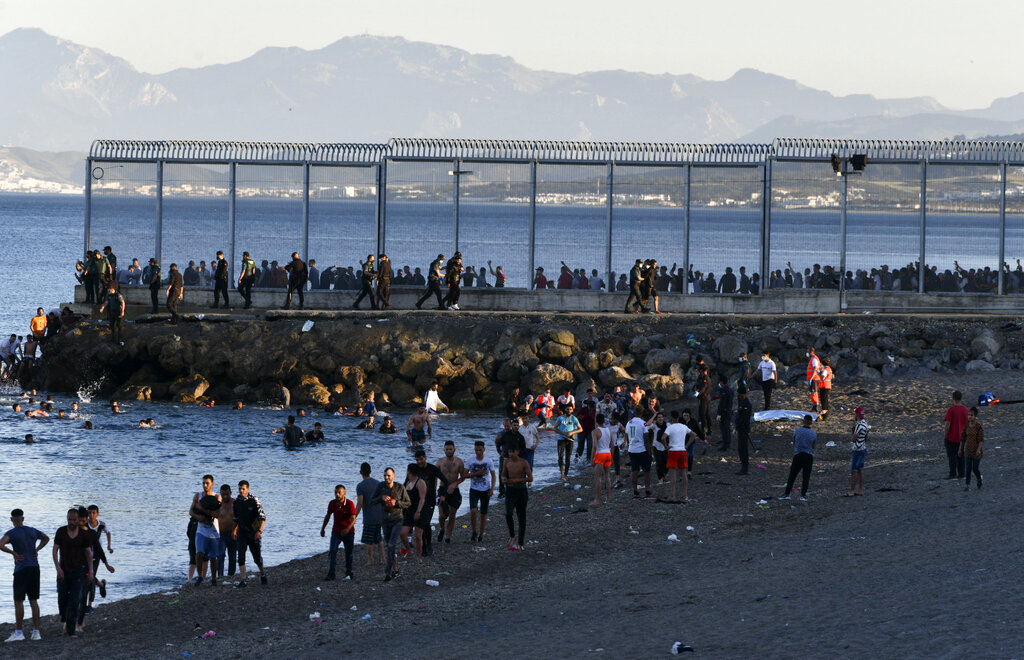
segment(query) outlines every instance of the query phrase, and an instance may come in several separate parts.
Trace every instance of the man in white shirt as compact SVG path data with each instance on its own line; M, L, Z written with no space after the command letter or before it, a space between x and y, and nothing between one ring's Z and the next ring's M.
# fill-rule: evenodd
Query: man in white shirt
M680 413L672 410L671 417L671 423L666 427L665 435L668 448L668 459L667 466L669 470L670 490L670 502L680 502L676 498L677 481L681 476L683 501L688 501L688 456L687 452L688 436L693 435L696 441L696 433L680 421Z
M7 364L8 368L8 374L13 366L17 351L20 345L16 334L12 334L9 338L0 344L0 360Z
M536 418L528 414L525 414L520 417L521 423L519 430L520 435L524 438L525 449L520 456L526 460L532 469L534 464L535 451L539 443L539 425L530 421L536 421Z
M638 479L640 471L644 472L645 498L653 497L650 488L651 450L647 442L646 423L652 416L650 411L645 411L638 405L633 412L635 416L626 423L625 427L631 470L632 484L634 492L634 498L640 498L638 487Z
M566 389L564 393L557 398L558 407L560 412L568 405L571 405L575 408L576 403L574 395L572 393L571 389Z
M777 368L775 363L771 359L768 351L764 351L762 359L757 368L759 372L761 385L764 396L764 405L763 410L770 410L772 392L777 381Z

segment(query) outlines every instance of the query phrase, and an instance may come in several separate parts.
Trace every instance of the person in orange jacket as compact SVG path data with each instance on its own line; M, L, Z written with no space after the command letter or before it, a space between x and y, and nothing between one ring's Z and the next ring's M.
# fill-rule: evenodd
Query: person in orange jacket
M832 389L833 371L830 365L830 359L827 357L821 360L821 365L818 371L818 390L821 412L820 419L824 420L828 418L829 410L829 397Z
M816 354L815 348L811 347L806 355L809 359L806 372L806 378L811 396L812 410L817 413L820 410L819 403L818 381L820 380L819 371L821 367L821 363Z

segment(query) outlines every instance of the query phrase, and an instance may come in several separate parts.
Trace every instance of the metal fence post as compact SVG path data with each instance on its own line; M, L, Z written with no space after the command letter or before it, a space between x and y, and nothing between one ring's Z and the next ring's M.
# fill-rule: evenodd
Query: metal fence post
M308 161L303 164L303 189L302 212L303 227L302 231L303 259L308 262L309 256L309 220L310 164Z
M84 252L89 252L91 241L91 226L92 178L92 174L93 162L91 158L87 158L86 163L85 199L84 236Z
M533 160L530 165L530 196L529 219L529 249L527 282L526 286L527 290L532 289L533 287L535 267L536 217L537 191L537 161Z
M232 161L229 165L229 196L228 217L229 245L229 270L232 274L232 281L234 281L234 273L236 249L236 234L235 230L236 216L236 163Z
M847 251L847 215L848 193L848 175L847 166L848 162L845 158L842 163L841 215L840 216L840 262L839 283L840 311L845 313L846 307L846 291L845 282Z
M155 254L158 264L162 264L162 236L163 214L163 174L164 162L159 159L156 164L157 169L156 196L156 225L155 248Z
M927 160L922 160L920 164L921 165L920 214L919 276L918 294L925 294L925 283L927 267L925 260L926 244L927 186Z
M765 161L763 168L762 203L761 251L760 281L759 294L763 294L770 282L771 223L773 160L770 158Z
M610 160L607 164L607 193L608 197L607 208L606 254L606 281L612 279L612 257L613 235L613 212L614 204L613 193L614 163Z
M685 169L684 190L684 241L682 271L680 278L682 284L681 289L681 293L685 294L689 293L687 278L689 270L690 249L691 205L691 195L692 163L688 162Z
M453 164L453 180L454 216L454 250L456 253L459 249L459 220L460 182L462 167L462 162L461 158L457 158Z
M1007 178L1007 164L1005 160L1001 165L1001 186L999 218L1000 222L999 239L999 252L997 290L997 295L1003 295L1004 291L1004 272L1005 250L1006 220L1006 200Z
M376 192L377 210L377 254L386 253L386 197L387 175L386 168L387 158L382 158L377 166L377 188Z

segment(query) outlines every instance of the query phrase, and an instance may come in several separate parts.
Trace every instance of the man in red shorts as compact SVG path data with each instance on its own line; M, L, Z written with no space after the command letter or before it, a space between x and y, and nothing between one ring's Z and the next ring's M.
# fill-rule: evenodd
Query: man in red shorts
M665 433L668 443L668 455L667 466L669 470L670 492L670 502L679 502L676 492L677 482L681 475L683 502L688 501L688 478L687 474L688 458L686 449L688 436L692 434L696 437L694 431L680 421L680 415L678 411L671 411L671 422L666 429Z

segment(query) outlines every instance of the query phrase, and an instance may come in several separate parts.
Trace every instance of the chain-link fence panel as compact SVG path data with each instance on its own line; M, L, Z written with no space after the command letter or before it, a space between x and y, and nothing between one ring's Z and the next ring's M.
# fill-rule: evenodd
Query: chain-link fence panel
M199 264L205 261L205 267L201 276L206 280L211 274L217 251L223 251L231 264L230 241L230 167L226 164L202 164L166 163L163 170L163 203L162 248L163 262L160 266L165 280L171 263L176 263L183 274L189 263Z
M686 167L616 166L613 171L613 183L612 272L628 274L636 259L656 259L658 266L657 290L662 293L679 292L679 281L673 282L672 270L682 267L685 253L686 205L685 195Z
M762 196L763 192L762 169L753 167L738 168L694 166L691 171L690 204L690 233L689 264L680 264L679 284L686 283L690 292L708 293L732 289L732 278L726 277L724 290L722 284L722 275L731 275L736 279L734 291L745 294L763 288L761 273L761 235L763 220Z
M606 271L608 238L608 165L540 164L537 168L536 239L534 261L535 265L534 284L538 274L543 274L547 288L572 288L572 271L581 269L587 273L597 269L602 278L607 279Z
M463 262L466 269L465 286L495 286L503 273L505 287L527 288L530 282L529 265L530 235L530 165L523 163L500 163L462 162L459 186L459 249L464 256ZM470 268L476 274L470 277Z
M287 277L284 270L294 252L303 253L303 170L302 166L238 165L236 169L236 196L235 249L239 256L246 250L261 269L256 284L257 288L287 288Z
M117 258L117 270L128 268L134 258L147 260L156 253L157 233L157 165L152 163L121 163L92 161L90 224L88 240L90 249L103 251L108 245Z
M770 272L765 283L768 288L838 288L841 241L841 180L833 171L829 163L783 162L775 162L772 167L772 193L770 221L769 262Z
M354 276L368 255L377 251L377 171L374 167L310 166L309 220L310 266L316 269L316 282L310 281L311 288L353 288L355 279L339 276L342 270ZM392 267L396 272L399 266L393 262Z
M455 249L454 202L454 170L452 162L388 161L384 232L384 248L395 267L419 268L426 277L428 265L440 254L450 259Z

